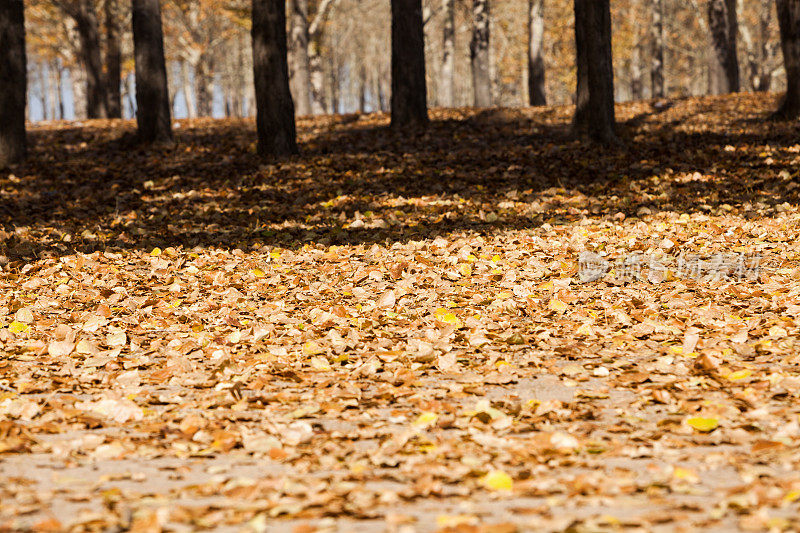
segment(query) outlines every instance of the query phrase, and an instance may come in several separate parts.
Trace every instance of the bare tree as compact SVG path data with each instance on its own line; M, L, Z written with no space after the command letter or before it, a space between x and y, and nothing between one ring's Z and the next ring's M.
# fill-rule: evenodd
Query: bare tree
M137 118L139 140L143 142L168 142L172 139L169 96L164 55L163 34L159 0L133 0L132 20L135 55Z
M796 119L800 114L800 0L776 0L778 17L787 83L787 90L779 109L775 112L774 117L784 119Z
M577 105L574 124L578 131L586 131L593 140L608 144L618 141L614 132L615 120L611 32L610 0L574 0L575 20L575 33L578 76L577 93Z
M0 0L0 168L22 161L26 154L25 111L26 107L27 70L23 0Z
M652 51L651 77L652 89L652 96L655 98L663 98L665 94L664 79L664 7L663 0L652 0L652 20L651 29Z
M472 38L470 44L470 53L474 98L474 106L479 107L488 107L492 105L490 62L490 23L489 0L473 0L473 25Z
M424 126L428 124L423 24L421 0L391 0L392 16L392 45L391 69L392 73L391 118L392 127Z
M107 99L107 113L109 118L121 118L121 60L119 14L118 0L106 0L104 5L105 27L105 41L106 45L105 58L107 87L106 91Z
M80 50L81 62L84 68L86 87L86 112L88 118L106 118L108 114L106 93L108 85L103 74L100 38L96 13L94 4L92 0L54 0L57 6L74 20L81 45Z
M308 11L308 0L288 0L290 19L290 44L289 49L292 63L290 84L297 115L308 115L312 114L310 71L310 62L308 51L310 41Z
M442 0L442 6L444 14L441 75L441 102L444 107L453 107L455 103L455 0Z
M710 94L724 94L739 91L740 83L739 68L737 54L737 44L738 24L736 0L708 0L708 22L711 40L709 90Z
M528 59L528 96L530 105L535 106L546 105L545 82L545 69L543 51L544 19L544 0L528 0L528 28L529 32Z
M293 101L289 85L286 24L286 0L252 0L252 39L255 88L257 107L258 153L264 156L283 156L297 153L296 130Z

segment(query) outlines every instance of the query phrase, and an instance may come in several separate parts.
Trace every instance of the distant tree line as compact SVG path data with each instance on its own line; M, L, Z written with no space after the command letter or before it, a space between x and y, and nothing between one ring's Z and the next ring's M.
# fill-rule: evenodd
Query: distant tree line
M121 117L124 97L135 104L139 141L171 143L171 113L177 93L181 95L189 115L210 115L215 85L223 87L225 113L240 117L256 110L260 154L271 156L297 153L294 115L338 111L343 77L356 87L358 107L390 110L394 128L421 128L427 124L429 103L447 106L463 104L465 78L457 60L464 52L459 37L466 22L469 39L467 49L471 106L487 107L503 103L496 65L505 55L497 50L495 32L510 44L505 27L495 23L495 12L521 8L525 19L525 88L528 103L541 106L547 102L548 84L548 69L547 24L565 23L567 0L523 0L511 2L483 0L392 0L386 13L378 0L132 0L129 7L118 0L29 0L0 0L0 166L24 159L26 148L24 128L29 76L25 20L27 11L35 21L29 24L28 48L47 58L48 72L60 74L62 65L70 61L80 64L81 83L73 83L73 99L84 101L87 118ZM739 91L743 85L754 90L768 90L779 67L785 71L786 94L774 118L795 119L800 113L800 0L774 0L747 0L687 0L697 10L704 4L704 16L693 18L708 33L707 64L708 93L721 94ZM575 129L602 143L615 143L614 101L619 95L612 35L616 17L609 0L573 0L570 9L574 73ZM622 27L631 54L625 70L625 88L633 99L645 96L644 71L650 72L650 95L659 98L669 95L668 59L683 37L672 31L686 13L676 8L674 0L626 0L629 12L647 23ZM434 21L441 26L436 69L431 69L430 28ZM46 99L41 79L42 106L63 112L62 91ZM382 52L380 17L390 18L389 50ZM344 64L338 55L355 47L365 59ZM364 18L334 16L337 9L365 13ZM741 17L747 2L756 20L743 25ZM780 39L771 39L772 15L776 14ZM131 89L123 72L132 70L136 89ZM127 27L132 37L132 50L126 50ZM778 47L783 55L783 65L775 66ZM741 60L740 40L744 42L745 60ZM250 28L249 46L242 32ZM548 17L548 11L558 11L556 18Z

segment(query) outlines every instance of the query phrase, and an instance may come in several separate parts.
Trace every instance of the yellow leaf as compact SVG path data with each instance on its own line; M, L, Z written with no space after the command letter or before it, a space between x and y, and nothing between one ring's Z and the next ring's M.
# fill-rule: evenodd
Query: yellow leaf
M325 351L320 345L313 341L308 341L303 345L302 350L303 354L307 356L312 356L321 354L325 352Z
M251 272L254 276L258 278L262 278L265 277L265 272L262 270L258 268L254 269Z
M783 500L788 503L791 503L800 500L800 489L796 489L789 492L784 496Z
M445 308L438 308L435 312L435 318L440 321L445 323L454 325L461 328L461 322L459 318L449 310Z
M461 265L460 265L458 270L459 270L460 275L464 277L468 277L471 276L472 272L472 268L470 264L463 264Z
M332 369L328 361L323 357L313 357L310 362L311 366L316 370L323 371L328 371Z
M481 479L481 483L486 487L492 490L499 491L511 491L513 488L513 480L509 475L501 470L493 470L488 473Z
M549 307L550 309L560 313L562 313L568 309L568 305L562 301L556 298L550 299Z
M687 420L687 423L693 428L698 431L703 432L711 432L719 426L719 421L715 418L693 417Z
M726 376L728 380L740 380L748 378L752 375L752 371L745 369L737 371L731 373Z
M23 333L29 329L28 325L15 320L9 324L8 329L13 333Z
M162 254L162 250L160 248L156 247L150 253L151 256L156 257L161 255Z
M427 427L435 423L438 418L438 414L431 412L424 412L414 421L413 425L419 427Z

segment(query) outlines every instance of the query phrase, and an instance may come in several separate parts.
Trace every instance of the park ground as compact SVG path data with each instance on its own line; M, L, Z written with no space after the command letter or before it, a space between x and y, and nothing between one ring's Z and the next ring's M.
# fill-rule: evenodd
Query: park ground
M621 144L606 149L571 137L569 108L435 111L427 133L391 133L384 114L299 119L300 157L277 161L258 160L252 121L220 120L177 121L175 146L141 150L133 143L131 122L44 123L30 126L31 160L0 175L0 531L316 531L509 533L515 531L797 531L800 526L800 299L799 188L800 126L766 121L777 95L735 96L618 105ZM587 282L578 261L583 251L610 262L607 276ZM746 269L735 271L718 264L687 271L693 258L747 258ZM620 262L638 253L649 262L635 279Z

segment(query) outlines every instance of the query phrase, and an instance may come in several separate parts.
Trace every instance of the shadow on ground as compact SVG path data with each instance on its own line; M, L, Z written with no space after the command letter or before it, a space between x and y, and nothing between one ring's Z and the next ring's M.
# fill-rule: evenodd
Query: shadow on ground
M648 213L699 211L761 216L783 202L797 202L795 166L800 148L796 123L770 123L764 119L776 104L776 96L738 95L719 98L683 99L662 107L646 102L617 106L622 145L607 149L573 137L569 128L571 108L433 111L433 125L425 132L398 134L389 130L384 115L306 118L299 121L302 156L282 161L262 161L256 156L252 121L181 120L174 149L145 150L126 142L134 126L131 122L113 121L37 125L31 129L32 155L28 163L0 174L0 226L3 232L3 253L13 262L47 255L160 246L254 248L270 245L389 243L466 231L484 233L592 218L644 216Z

